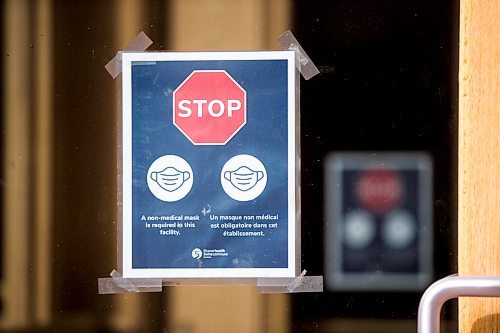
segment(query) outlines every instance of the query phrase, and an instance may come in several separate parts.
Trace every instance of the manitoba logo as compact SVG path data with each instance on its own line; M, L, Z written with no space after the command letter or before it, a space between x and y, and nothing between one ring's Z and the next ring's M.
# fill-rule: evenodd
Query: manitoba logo
M201 259L203 255L203 253L201 249L197 248L196 248L192 250L192 257L195 259Z

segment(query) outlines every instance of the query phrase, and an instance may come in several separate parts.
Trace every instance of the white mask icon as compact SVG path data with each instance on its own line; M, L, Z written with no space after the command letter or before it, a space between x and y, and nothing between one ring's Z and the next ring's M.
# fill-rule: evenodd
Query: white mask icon
M220 173L220 181L225 193L234 200L244 202L256 199L261 195L266 187L268 177L266 169L264 165L259 159L254 156L246 154L242 154L231 157L223 166Z
M251 189L264 177L264 173L261 171L255 171L246 166L241 166L233 171L224 171L224 178L230 182L236 188L241 191L247 191Z
M151 179L155 181L161 188L169 192L172 192L180 188L191 176L188 171L181 171L173 167L167 167L160 171L153 171L150 175Z

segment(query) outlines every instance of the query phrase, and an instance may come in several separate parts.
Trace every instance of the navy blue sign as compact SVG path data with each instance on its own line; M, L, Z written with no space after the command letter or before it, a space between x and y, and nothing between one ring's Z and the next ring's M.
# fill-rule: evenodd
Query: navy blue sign
M295 275L295 103L295 76L293 52L210 53L123 53L123 174L122 179L123 201L123 273L125 277L266 277Z

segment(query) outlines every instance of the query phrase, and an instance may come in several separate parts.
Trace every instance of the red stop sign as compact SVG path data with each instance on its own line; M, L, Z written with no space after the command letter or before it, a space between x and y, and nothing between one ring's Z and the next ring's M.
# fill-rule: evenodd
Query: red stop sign
M246 92L225 70L195 70L185 79L173 93L173 123L194 145L225 145L246 123Z
M356 184L356 193L359 200L365 208L374 213L380 214L385 213L394 208L400 203L403 197L404 187L403 182L398 173L394 171L386 169L370 169L362 173Z

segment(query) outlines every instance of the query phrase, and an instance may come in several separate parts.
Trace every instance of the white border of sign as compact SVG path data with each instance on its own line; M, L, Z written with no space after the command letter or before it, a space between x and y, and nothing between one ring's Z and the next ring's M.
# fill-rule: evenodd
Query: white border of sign
M299 217L297 200L299 193L297 193L296 156L298 138L296 118L296 82L295 51L250 51L246 52L121 52L122 68L122 135L121 178L119 182L122 203L121 222L121 266L123 277L128 278L163 278L167 279L202 278L256 278L279 277L294 277L300 269L300 252L297 248L300 244L300 233L297 225ZM162 61L194 61L217 60L279 60L287 60L288 64L288 217L288 268L192 268L180 269L176 268L134 269L132 265L132 124L132 87L131 73L133 61L151 62Z

